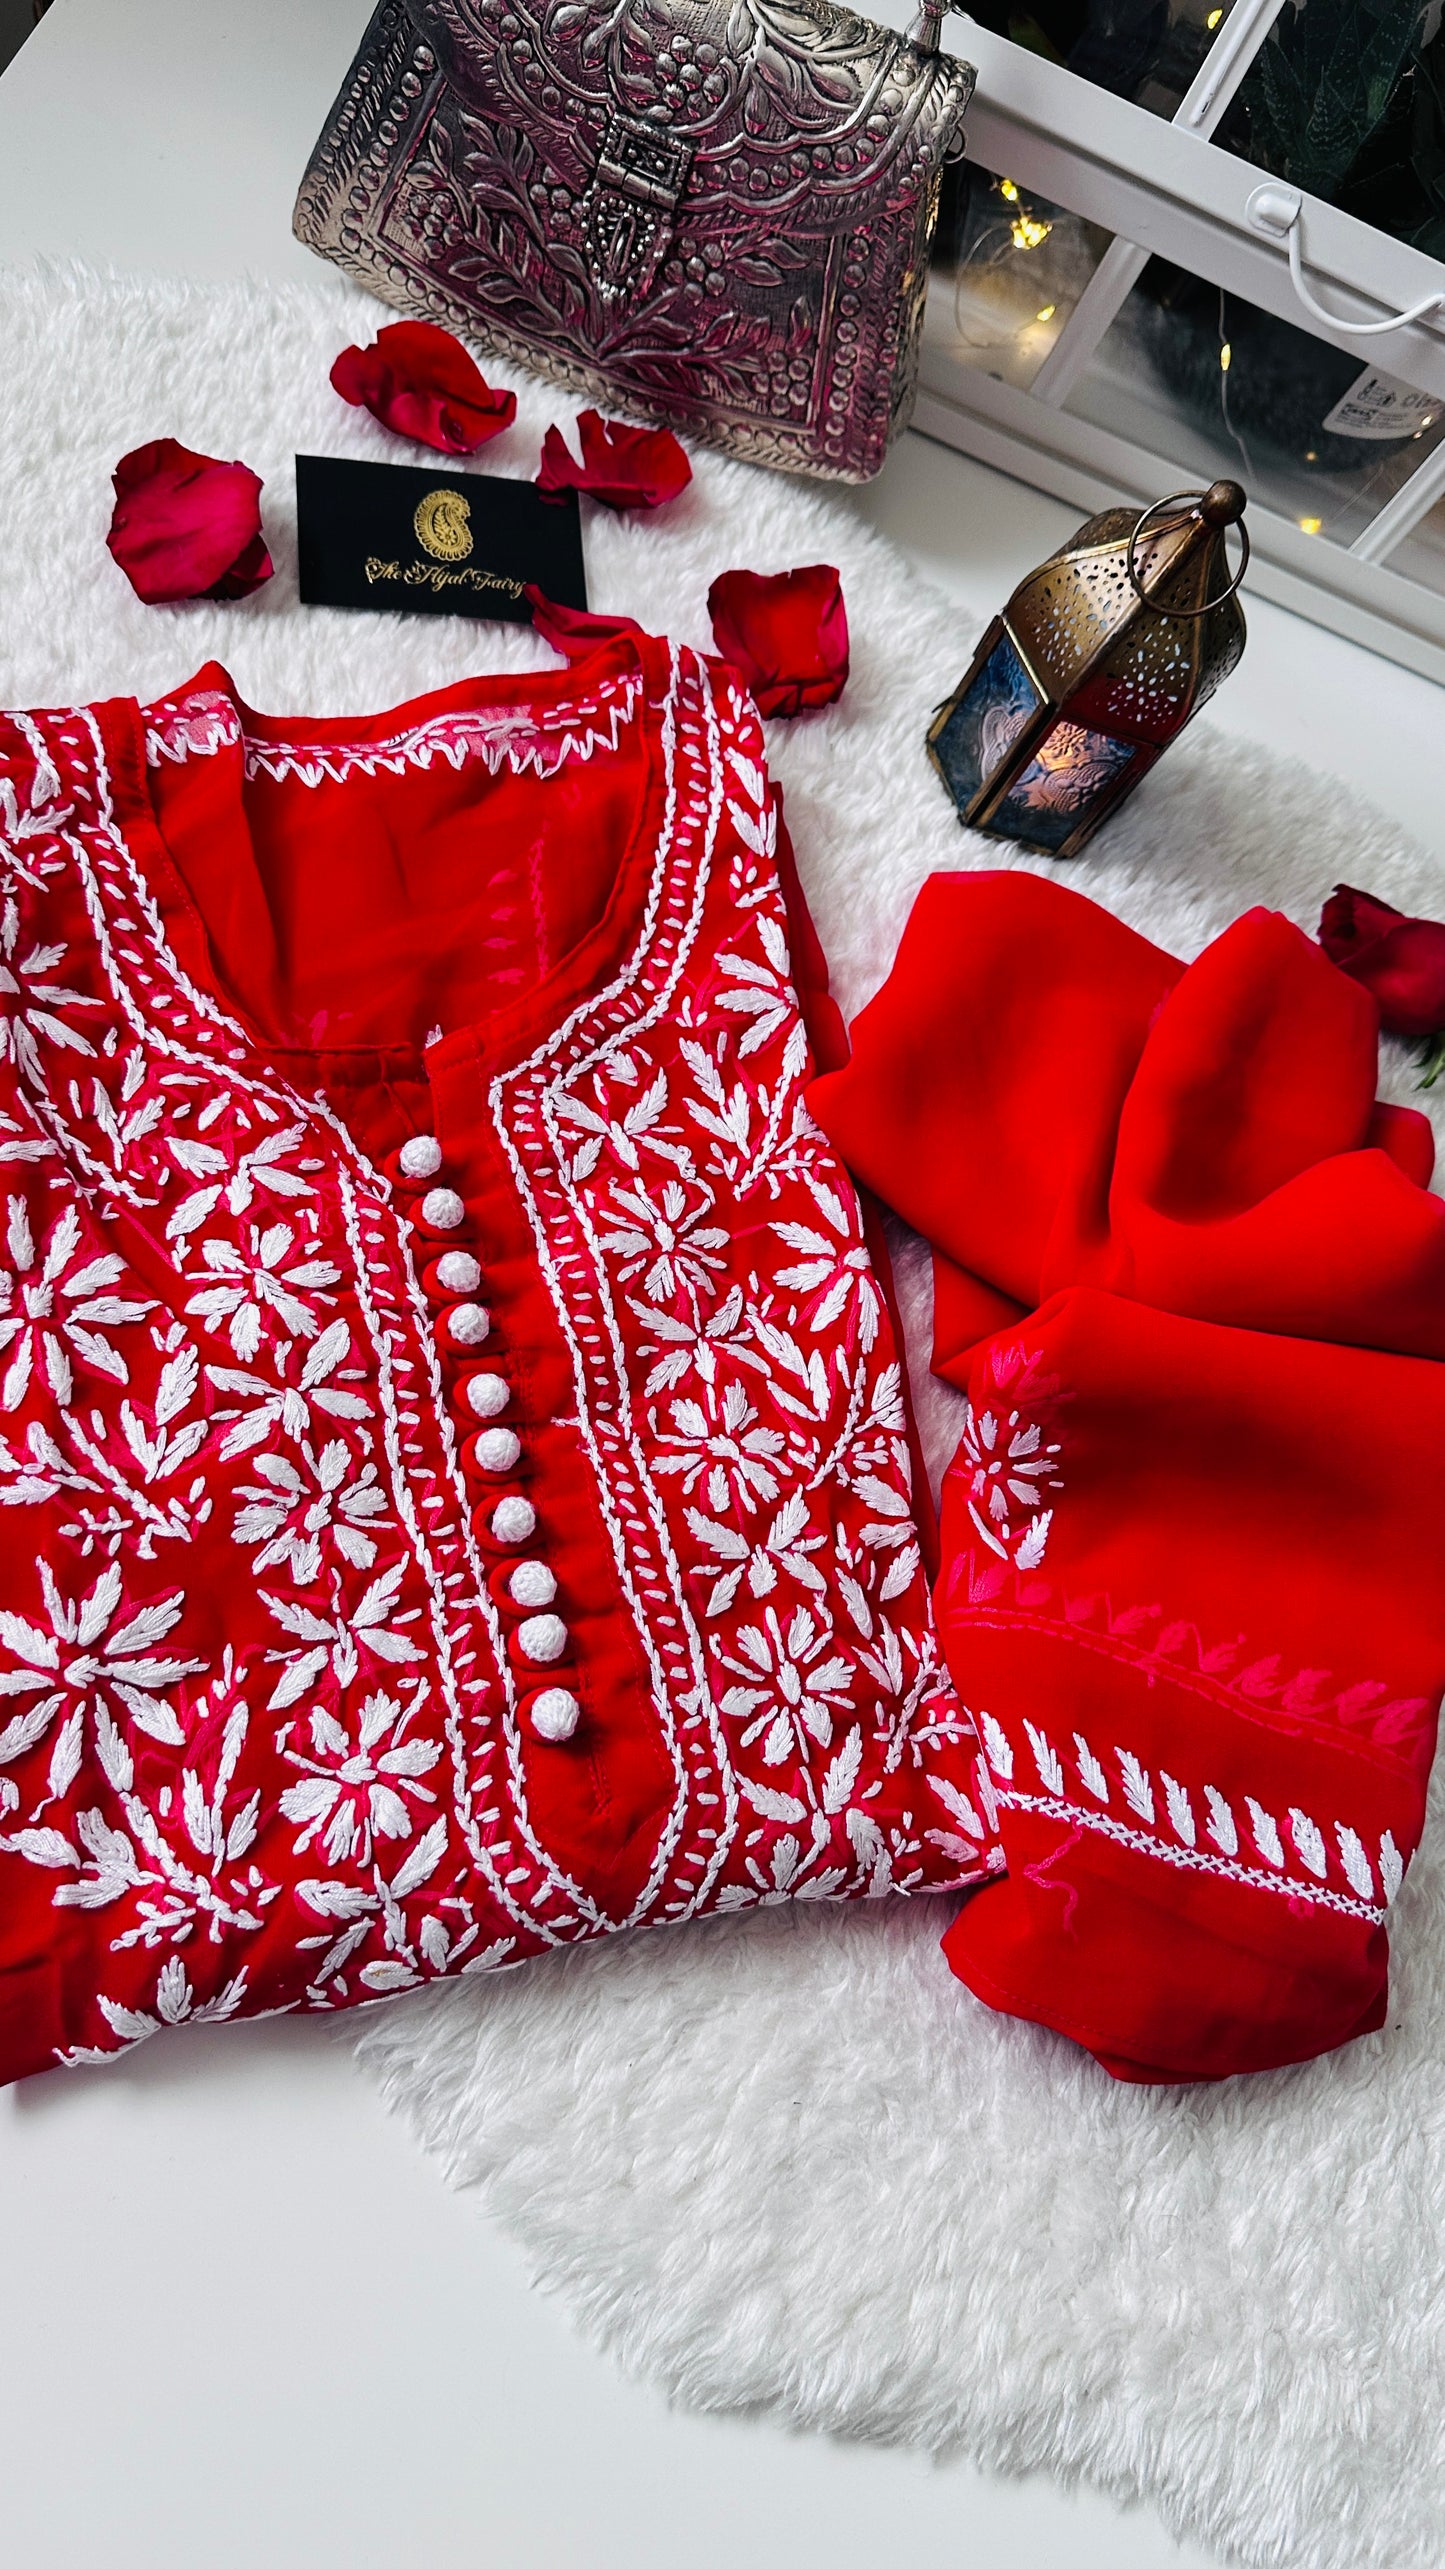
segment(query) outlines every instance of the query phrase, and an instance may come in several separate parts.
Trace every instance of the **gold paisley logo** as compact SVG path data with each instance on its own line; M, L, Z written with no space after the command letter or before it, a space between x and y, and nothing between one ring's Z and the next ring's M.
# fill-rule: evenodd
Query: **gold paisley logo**
M466 497L454 489L443 487L427 492L415 509L413 524L418 541L433 558L443 562L457 562L465 559L473 550L473 538L470 526L470 506Z

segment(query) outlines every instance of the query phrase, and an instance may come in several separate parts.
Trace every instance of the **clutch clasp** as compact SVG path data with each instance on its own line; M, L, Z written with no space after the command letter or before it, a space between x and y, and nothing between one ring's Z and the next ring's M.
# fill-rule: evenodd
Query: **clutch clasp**
M610 121L583 210L594 285L602 299L611 304L646 291L672 237L674 216L693 157L691 146L651 127L615 114Z

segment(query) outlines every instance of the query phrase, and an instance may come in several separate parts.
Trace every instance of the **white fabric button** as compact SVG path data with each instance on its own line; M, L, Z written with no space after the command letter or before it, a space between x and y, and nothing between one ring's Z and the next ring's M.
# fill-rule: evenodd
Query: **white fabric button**
M482 1280L482 1269L475 1257L464 1251L448 1251L439 1259L436 1272L438 1281L444 1291L467 1295L475 1293Z
M536 1511L528 1500L518 1495L509 1495L498 1502L490 1521L490 1529L494 1539L509 1546L528 1541L536 1529Z
M505 1408L510 1397L510 1387L502 1376L488 1371L471 1376L465 1383L464 1390L468 1405L476 1416L483 1419L495 1418Z
M447 1324L449 1337L456 1343L465 1347L479 1346L486 1340L490 1329L490 1315L485 1307L475 1302L463 1302L449 1312Z
M484 1470L499 1472L513 1469L520 1458L521 1448L519 1439L511 1430L492 1428L482 1432L474 1439L473 1452L478 1465Z
M507 1580L507 1592L512 1601L520 1607L537 1608L549 1606L557 1594L557 1581L547 1564L541 1560L530 1559L517 1565Z
M549 1664L560 1658L566 1647L568 1636L566 1624L556 1614L539 1614L528 1617L518 1628L518 1643L525 1657L533 1662Z
M434 1176L442 1166L443 1154L436 1137L423 1135L411 1138L402 1146L398 1156L399 1169L408 1179L421 1180Z
M425 1223L435 1228L446 1230L458 1227L464 1219L465 1208L462 1199L455 1191L448 1188L430 1189L422 1199L420 1210Z
M562 1742L570 1738L577 1728L581 1709L577 1697L566 1688L554 1687L542 1690L535 1698L530 1708L530 1720L538 1736L549 1742Z

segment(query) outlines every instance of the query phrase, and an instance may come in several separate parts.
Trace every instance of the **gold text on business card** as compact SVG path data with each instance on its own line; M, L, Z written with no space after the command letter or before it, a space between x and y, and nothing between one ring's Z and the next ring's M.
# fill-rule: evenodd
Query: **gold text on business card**
M417 560L405 564L372 556L366 559L365 570L368 585L396 585L427 588L435 593L450 589L461 589L503 595L514 600L522 598L525 584L515 578L471 566L455 567Z

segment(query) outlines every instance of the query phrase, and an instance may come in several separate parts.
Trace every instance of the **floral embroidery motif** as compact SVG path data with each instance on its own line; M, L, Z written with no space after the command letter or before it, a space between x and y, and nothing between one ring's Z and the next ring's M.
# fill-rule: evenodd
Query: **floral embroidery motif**
M1054 1414L1058 1386L1042 1376L1040 1353L1021 1349L1016 1342L991 1347L985 1361L997 1397L981 1406L972 1401L966 1414L960 1451L970 1519L989 1551L1023 1571L1037 1567L1045 1555L1053 1511L1045 1502L1046 1494L1063 1486L1057 1466L1061 1445L1046 1432Z
M654 1196L641 1185L613 1188L606 1209L617 1226L603 1235L602 1246L622 1254L618 1273L653 1302L664 1306L681 1294L710 1294L716 1277L725 1271L728 1233L707 1217L713 1208L710 1194L690 1196L685 1185L670 1177ZM573 1179L590 1174L585 1151L572 1164ZM567 1100L568 1120L576 1118L576 1101Z
M779 1483L771 1464L785 1451L786 1437L781 1430L760 1424L758 1411L741 1383L732 1382L723 1387L710 1386L703 1400L677 1399L669 1405L672 1427L662 1433L655 1468L661 1474L676 1474L687 1494L703 1496L716 1513L733 1506L748 1514L778 1495Z
M851 1708L847 1691L853 1674L849 1659L830 1650L831 1628L802 1605L794 1610L784 1629L776 1610L769 1606L760 1625L744 1625L736 1635L736 1654L723 1654L725 1665L746 1682L729 1688L721 1703L724 1714L747 1724L742 1735L745 1746L761 1735L764 1762L776 1766L793 1756L809 1761L812 1743L825 1750L833 1744L835 1716Z
M348 1444L337 1438L317 1452L308 1441L300 1445L302 1468L282 1453L262 1453L256 1466L260 1482L239 1487L244 1504L235 1516L234 1537L238 1544L260 1546L253 1557L256 1573L285 1563L299 1588L315 1584L328 1545L357 1568L370 1568L377 1557L377 1545L367 1527L388 1513L388 1502L372 1460L358 1466Z
M114 1255L84 1255L80 1215L74 1206L67 1206L38 1248L24 1198L11 1196L5 1233L10 1266L0 1266L0 1353L8 1357L0 1390L0 1410L13 1411L23 1403L37 1365L61 1409L71 1407L75 1359L122 1383L129 1381L126 1360L111 1332L146 1316L154 1304L115 1294L111 1289L124 1276L124 1262Z
M198 2005L182 1962L174 1956L162 1966L155 1985L154 2012L129 2008L102 1996L98 2003L117 2040L116 2046L71 2048L60 2055L64 2066L98 2066L113 2057L116 2048L130 2048L166 2026L223 2022L236 2015L245 1994L246 1976L244 1970L212 1999Z
M354 1856L369 1864L375 1839L405 1840L411 1836L421 1807L434 1806L437 1795L424 1782L442 1759L441 1743L423 1736L408 1737L409 1726L425 1699L425 1685L414 1688L406 1706L380 1691L363 1702L355 1739L326 1707L317 1706L306 1728L307 1747L286 1746L282 1755L304 1773L281 1794L281 1808L288 1820L303 1823L294 1851L304 1853L316 1835L330 1865L337 1866Z
M121 1571L113 1564L78 1603L64 1599L48 1564L38 1565L47 1623L43 1627L18 1614L0 1611L0 1640L12 1663L0 1671L0 1695L37 1698L0 1733L0 1762L9 1762L45 1736L57 1714L67 1707L66 1733L73 1725L77 1751L86 1712L98 1723L124 1722L159 1740L177 1743L184 1737L167 1695L180 1678L201 1671L204 1661L155 1655L155 1646L172 1631L184 1612L184 1592L122 1613L124 1594Z
M191 1296L184 1307L217 1333L224 1329L237 1359L244 1363L255 1357L270 1324L277 1323L292 1339L314 1337L320 1325L317 1312L305 1297L340 1283L340 1269L325 1261L301 1259L287 1264L296 1241L291 1226L281 1223L262 1230L253 1225L240 1243L212 1236L201 1243L201 1260L220 1281Z

